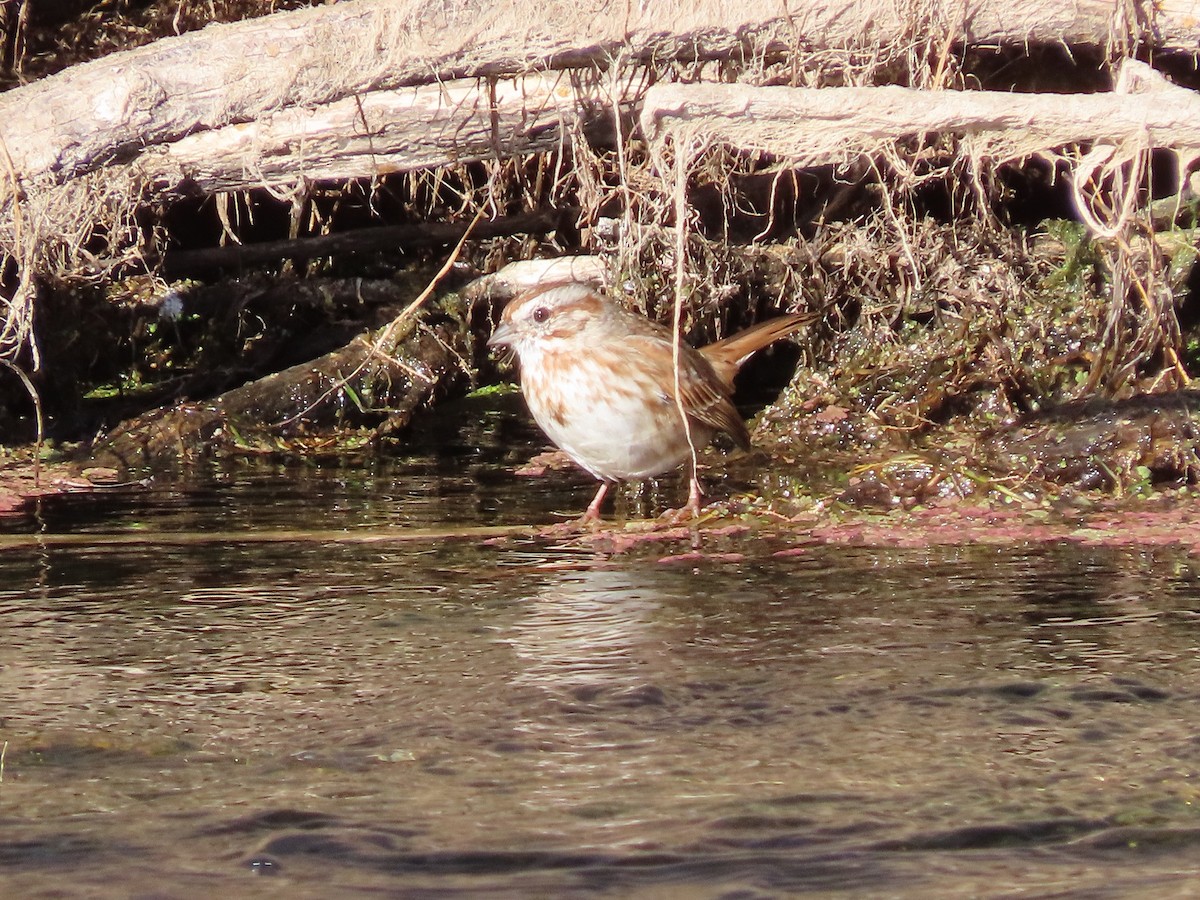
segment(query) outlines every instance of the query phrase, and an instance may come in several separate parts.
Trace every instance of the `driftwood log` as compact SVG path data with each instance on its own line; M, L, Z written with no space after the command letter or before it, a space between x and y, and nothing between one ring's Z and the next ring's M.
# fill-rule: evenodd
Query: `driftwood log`
M1020 159L1054 148L1086 141L1105 146L1175 149L1189 156L1200 155L1200 94L1174 85L1148 65L1127 59L1111 92L1073 95L974 91L918 90L897 86L825 88L819 89L733 84L659 84L646 90L641 109L641 129L648 138L658 141L676 134L699 134L714 142L749 150L761 150L803 167L843 162L900 138L930 134L958 134L973 142L975 151L996 163Z
M66 182L98 169L136 162L143 179L163 190L224 190L310 178L346 178L549 148L563 139L562 126L588 108L637 99L641 81L612 81L594 74L621 64L771 56L804 49L887 44L913 35L966 45L1090 44L1135 37L1165 52L1200 53L1200 19L1191 3L1167 0L1145 5L1145 22L1122 22L1109 0L1027 0L1017 6L1004 0L980 0L967 7L954 0L907 5L888 2L722 2L637 4L618 11L597 2L427 4L418 0L357 0L201 30L91 62L0 96L0 135L10 189Z

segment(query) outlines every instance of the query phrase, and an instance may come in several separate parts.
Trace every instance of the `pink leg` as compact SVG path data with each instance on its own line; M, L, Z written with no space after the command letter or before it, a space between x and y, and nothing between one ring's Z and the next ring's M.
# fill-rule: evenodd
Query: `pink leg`
M699 484L697 479L693 477L690 481L689 498L686 509L690 511L694 517L698 517L700 513L700 507L701 493Z
M611 483L607 481L602 481L596 494L583 516L583 521L598 521L601 519L600 508Z
M693 478L690 482L689 497L686 507L676 510L668 510L658 520L671 525L682 525L689 519L699 519L701 508L700 504L701 496L700 486L697 480Z

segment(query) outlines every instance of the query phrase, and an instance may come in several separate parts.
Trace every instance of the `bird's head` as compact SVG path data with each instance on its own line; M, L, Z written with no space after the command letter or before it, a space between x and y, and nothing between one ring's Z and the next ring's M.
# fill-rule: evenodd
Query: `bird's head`
M551 351L569 341L575 342L589 327L601 321L610 303L596 288L583 282L569 281L538 286L518 296L507 305L503 312L499 323L488 342L488 347L510 347L519 355L534 345L545 351Z

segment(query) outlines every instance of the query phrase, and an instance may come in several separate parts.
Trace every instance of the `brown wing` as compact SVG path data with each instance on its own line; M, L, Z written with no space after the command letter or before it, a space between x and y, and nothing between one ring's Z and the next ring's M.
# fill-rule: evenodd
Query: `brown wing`
M681 375L681 384L683 404L693 418L728 434L742 450L749 450L751 446L750 436L746 426L731 400L731 393L704 357L693 350L687 353L690 365L685 366Z
M726 433L743 449L750 449L750 435L743 421L731 400L732 388L723 382L707 359L689 346L682 345L680 355L680 389L684 408L690 419ZM645 370L662 388L664 401L674 403L675 380L669 339L657 335L631 335L626 339L631 350L635 352Z

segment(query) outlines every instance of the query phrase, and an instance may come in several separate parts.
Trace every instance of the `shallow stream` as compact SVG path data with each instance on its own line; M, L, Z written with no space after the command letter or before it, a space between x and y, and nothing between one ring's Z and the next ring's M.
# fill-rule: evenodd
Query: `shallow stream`
M551 510L584 507L591 486L573 479L511 479L504 467L530 450L483 449L435 428L425 436L440 449L404 459L324 467L237 466L138 491L58 500L0 535L0 894L15 897L739 897L1196 896L1200 854L1200 564L1182 551L1137 552L1056 544L911 550L813 546L788 557L754 538L727 538L746 560L662 564L657 553L610 556L552 541L430 537L419 532L552 520Z

